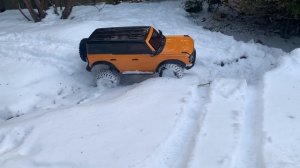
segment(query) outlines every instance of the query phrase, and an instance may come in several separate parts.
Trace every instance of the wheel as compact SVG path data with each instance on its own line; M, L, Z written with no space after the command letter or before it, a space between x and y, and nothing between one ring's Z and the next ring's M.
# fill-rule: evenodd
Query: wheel
M96 76L96 78L97 86L101 86L108 87L112 88L118 86L120 82L120 76L117 71L111 70L99 70Z
M79 51L80 57L82 60L82 61L86 62L87 60L87 51L86 46L87 38L85 38L81 40L79 46Z
M182 78L183 76L184 69L181 65L174 63L166 63L161 65L158 71L160 77L169 77Z

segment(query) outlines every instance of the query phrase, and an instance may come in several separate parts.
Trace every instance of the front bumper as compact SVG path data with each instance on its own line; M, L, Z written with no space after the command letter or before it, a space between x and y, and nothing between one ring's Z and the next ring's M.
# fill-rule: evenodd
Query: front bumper
M87 64L86 69L87 71L91 72L91 66L90 68L89 64Z
M196 50L194 49L193 53L189 56L189 60L191 64L187 65L186 65L185 69L189 70L190 69L193 67L196 61Z

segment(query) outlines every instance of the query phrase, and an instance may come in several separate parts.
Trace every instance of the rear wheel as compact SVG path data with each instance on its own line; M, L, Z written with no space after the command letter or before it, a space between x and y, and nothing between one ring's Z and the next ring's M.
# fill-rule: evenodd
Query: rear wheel
M102 86L112 88L118 86L120 82L120 77L119 73L113 70L107 69L103 69L105 70L99 70L96 76L96 77L97 86Z
M174 63L166 63L161 65L158 71L160 77L169 77L182 78L183 76L184 69L180 64Z

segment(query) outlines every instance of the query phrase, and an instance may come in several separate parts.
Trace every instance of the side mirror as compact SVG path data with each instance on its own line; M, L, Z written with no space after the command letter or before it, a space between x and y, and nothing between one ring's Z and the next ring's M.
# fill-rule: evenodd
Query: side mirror
M162 31L160 30L158 30L160 35L162 35Z

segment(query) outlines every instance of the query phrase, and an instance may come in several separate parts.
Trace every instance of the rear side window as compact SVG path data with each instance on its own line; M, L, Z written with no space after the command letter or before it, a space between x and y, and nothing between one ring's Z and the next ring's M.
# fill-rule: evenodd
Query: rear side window
M101 42L103 43L96 43L88 44L88 53L93 54L149 54L153 53L151 51L146 44L147 43L137 42L113 42L105 43Z

